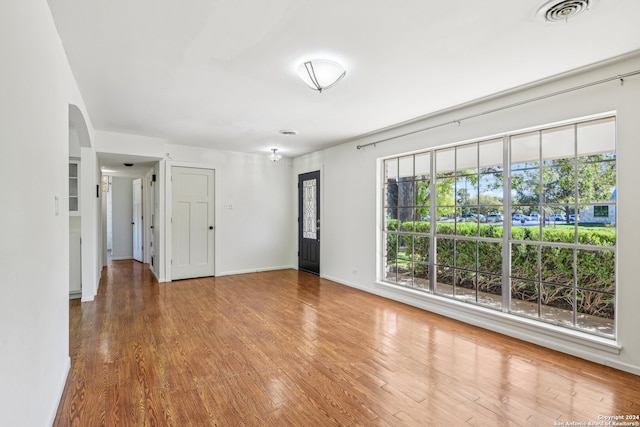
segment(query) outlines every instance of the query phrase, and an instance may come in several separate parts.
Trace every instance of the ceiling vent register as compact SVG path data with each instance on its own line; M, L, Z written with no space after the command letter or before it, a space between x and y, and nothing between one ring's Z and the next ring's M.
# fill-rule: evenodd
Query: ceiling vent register
M574 18L590 8L595 2L595 0L555 0L545 3L538 11L538 16L548 22L567 22L570 18Z

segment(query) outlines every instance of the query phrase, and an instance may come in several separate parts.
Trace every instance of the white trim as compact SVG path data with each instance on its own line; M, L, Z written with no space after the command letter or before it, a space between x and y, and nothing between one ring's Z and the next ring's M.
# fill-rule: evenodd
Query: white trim
M60 382L58 383L56 397L53 401L54 405L50 412L49 423L48 425L52 426L54 424L64 391L66 384L67 379L69 375L71 366L71 358L67 356L66 362L63 368L63 374Z
M133 257L129 256L126 256L122 257L111 257L112 262L113 261L124 260L133 260Z
M243 274L263 272L272 271L282 270L286 270L290 269L297 270L297 267L293 265L288 265L284 266L280 266L268 267L253 269L238 270L225 272L220 273L216 275L217 277Z

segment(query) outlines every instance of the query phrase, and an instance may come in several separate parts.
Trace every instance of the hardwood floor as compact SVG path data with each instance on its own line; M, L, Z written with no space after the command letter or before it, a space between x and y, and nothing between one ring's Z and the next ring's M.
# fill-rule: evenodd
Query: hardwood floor
M640 377L632 375L496 334L292 270L190 280L157 284L146 266L132 261L113 261L103 275L99 294L94 302L70 301L70 350L72 366L54 426L204 426L268 425L314 426L341 425L398 426L510 425L554 426L554 422L597 422L599 416L640 414Z

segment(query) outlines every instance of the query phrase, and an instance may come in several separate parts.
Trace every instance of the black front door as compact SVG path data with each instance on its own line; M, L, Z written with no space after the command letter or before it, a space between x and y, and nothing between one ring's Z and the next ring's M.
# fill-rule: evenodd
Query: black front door
M299 181L298 185L299 193L299 215L298 219L299 227L299 249L298 253L299 261L299 269L319 276L320 267L320 172L316 171L299 175Z

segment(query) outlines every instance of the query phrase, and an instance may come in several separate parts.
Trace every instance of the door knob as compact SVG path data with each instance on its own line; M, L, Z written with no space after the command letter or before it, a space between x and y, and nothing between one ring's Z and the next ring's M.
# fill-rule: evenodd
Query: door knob
M209 229L212 230L213 230L214 227L213 226L209 226Z

